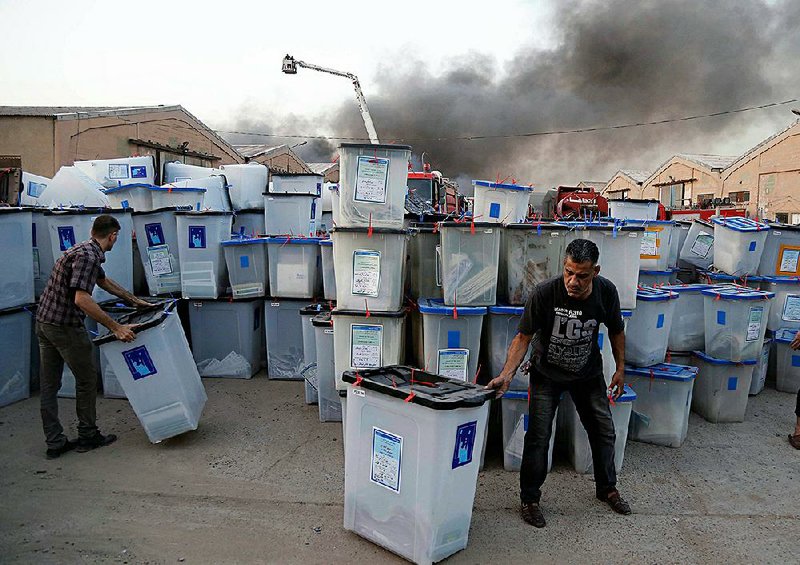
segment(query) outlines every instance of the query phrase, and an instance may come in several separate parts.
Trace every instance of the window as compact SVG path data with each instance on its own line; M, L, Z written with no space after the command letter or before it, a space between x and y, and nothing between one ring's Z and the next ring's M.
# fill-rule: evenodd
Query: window
M791 224L794 225L800 224L800 214L796 213L792 213L791 216Z
M789 214L787 213L775 213L775 221L780 223L787 224L788 222L788 218Z
M682 183L662 186L660 190L660 202L666 207L671 208L683 206L684 190L684 184Z
M714 195L713 193L711 194L698 194L696 198L696 202L698 206L703 207L709 206L713 203Z
M738 191L736 192L730 192L729 196L732 203L745 203L750 201L750 191Z

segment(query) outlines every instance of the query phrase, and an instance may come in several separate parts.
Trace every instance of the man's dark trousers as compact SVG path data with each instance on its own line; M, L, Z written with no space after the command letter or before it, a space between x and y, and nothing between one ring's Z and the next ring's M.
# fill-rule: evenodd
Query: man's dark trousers
M521 497L522 503L539 502L541 495L541 488L547 476L549 444L555 415L562 394L567 391L571 395L581 421L587 432L592 454L596 490L598 495L603 496L616 489L615 448L615 433L607 395L607 388L602 375L567 383L558 383L533 370L531 376L528 430L525 437L520 476Z
M94 360L93 348L85 328L37 322L36 330L40 349L40 406L45 437L49 449L58 449L68 441L58 417L58 400L57 395L60 388L63 369L65 361L76 378L76 408L79 439L91 439L97 435L96 414L97 376Z

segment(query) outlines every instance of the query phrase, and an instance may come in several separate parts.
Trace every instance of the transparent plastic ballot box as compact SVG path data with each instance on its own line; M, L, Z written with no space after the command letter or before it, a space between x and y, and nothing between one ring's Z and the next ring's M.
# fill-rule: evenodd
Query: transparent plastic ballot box
M322 295L322 290L318 284L321 262L319 238L269 237L266 240L268 254L270 294L275 297L302 299L310 299Z
M266 234L265 227L265 217L262 201L261 208L251 208L243 210L239 210L234 213L232 228L233 235L237 237L250 238L255 238Z
M233 300L225 297L218 299L193 299L188 301L190 328L192 339L192 352L201 377L250 378L261 369L265 335L262 327L264 302L262 298L256 298Z
M766 380L770 354L772 349L773 343L772 338L765 338L761 353L754 366L749 393L750 396L758 395L764 388Z
M234 237L236 238L221 242L227 267L232 294L235 299L258 297L264 297L269 289L268 276L268 261L267 238Z
M269 177L269 170L267 166L259 163L250 162L245 164L235 164L221 165L220 168L226 179L228 192L233 210L237 211L263 207L264 203L263 194L267 189Z
M473 180L474 195L473 216L483 222L487 222L507 224L525 222L527 218L529 201L533 190L531 186L492 182L483 180Z
M411 156L411 147L406 145L350 143L344 143L339 146L340 167L338 219L334 216L334 220L339 227L376 227L402 229L405 212L405 202L407 191L408 163Z
M176 302L172 301L166 306L160 305L150 310L136 312L120 318L120 323L135 325L136 340L129 343L119 342L113 333L105 333L94 340L113 370L133 409L151 442L156 443L197 428L207 397L179 319L177 313Z
M439 561L465 548L467 544L480 461L480 451L486 432L490 402L494 392L477 385L449 379L403 366L389 366L376 369L344 372L343 378L347 384L347 420L345 446L345 487L344 528L349 530L415 563L428 564Z
M484 318L487 312L486 307L449 307L444 305L441 299L419 299L418 307L421 314L422 332L424 344L423 354L428 370L438 375L475 383L480 352L481 334Z
M769 229L769 225L749 218L737 217L713 217L712 222L714 226L714 258L713 265L718 270L736 276L754 275L758 270Z
M37 208L27 208L32 214L32 239L33 261L33 276L35 296L37 300L41 295L48 281L54 265L54 259L49 235L48 220L45 209Z
M653 199L625 199L621 200L613 199L608 200L609 217L619 220L657 220L660 201Z
M765 278L757 275L747 275L742 277L729 275L718 271L700 269L698 272L698 277L701 282L712 285L724 285L743 286L759 290Z
M524 444L524 438L528 428L529 420L529 391L507 391L501 398L501 407L504 465L505 471L520 472ZM558 408L552 422L552 430L550 438L548 456L548 472L552 467L553 455L556 436L556 424L560 408Z
M675 225L675 221L655 220L626 220L625 225L640 226L645 229L641 239L640 256L640 269L665 271L669 266L670 259L671 239Z
M633 389L637 396L630 422L628 439L636 441L671 447L681 447L687 435L689 415L692 402L692 393L698 368L665 363L641 368L626 366L625 371L628 386Z
M148 188L152 201L152 205L151 209L159 209L171 207L175 207L188 208L192 210L199 211L209 209L218 209L218 207L211 207L210 205L213 201L213 197L207 198L209 189L201 187L191 186L181 186L189 183L177 183L163 186L153 186ZM222 177L217 177L222 184Z
M30 397L31 368L31 350L34 346L38 352L38 342L32 343L31 337L34 318L30 307L18 306L0 310L0 407L8 405Z
M409 257L408 269L410 276L410 293L413 298L427 297L442 298L442 287L438 256L440 252L440 239L438 227L433 223L411 223L409 229L408 253Z
M318 404L318 367L316 349L316 340L313 322L313 318L325 311L330 311L330 306L322 303L310 304L302 308L300 312L302 327L304 362L301 372L304 382L304 395L306 404Z
M775 223L769 223L770 229L767 234L757 273L764 276L800 276L800 226Z
M314 328L315 345L317 360L318 404L320 422L337 422L342 421L342 405L336 385L334 354L334 332L330 312L323 312L313 317L311 321Z
M268 192L273 193L298 194L311 195L321 197L324 180L324 175L304 173L285 173L281 174L273 174L271 180L271 185Z
M318 197L312 195L273 193L264 193L264 227L266 235L279 236L313 237L317 235L318 220L321 215L321 204Z
M278 380L303 380L302 371L305 361L303 346L302 320L299 311L308 304L308 300L292 300L272 297L265 300L267 367L267 375L269 379Z
M334 263L337 285L337 306L346 309L370 309L386 311L397 311L403 304L404 277L406 264L406 252L408 236L407 230L383 228L348 228L336 227L332 234Z
M144 212L153 210L152 193L150 189L152 185L143 183L133 183L125 185L112 187L102 190L108 199L111 207L118 208L131 209Z
M528 297L536 285L561 274L563 270L564 255L567 242L567 234L571 228L565 224L536 222L532 224L508 224L504 230L501 245L500 280L504 282L508 303L512 305L524 305Z
M774 296L767 321L767 330L774 331L783 328L795 328L800 329L800 277L782 277L764 276L761 282L761 290L775 294Z
M714 252L714 228L711 223L696 219L692 223L679 253L679 260L689 264L699 269L710 269L713 264Z
M232 224L232 213L223 211L210 211L200 212L176 211L182 294L184 298L216 298L225 294L229 283L225 256L221 242L230 239Z
M681 298L675 302L675 308L670 329L668 341L668 350L686 352L703 349L705 345L704 298L701 291L711 288L710 284L696 284L675 284L663 286L659 289L676 294Z
M664 290L651 287L640 287L637 292L637 304L631 315L627 325L625 347L625 360L629 365L644 367L664 362L674 313L679 294Z
M487 367L489 375L493 378L499 375L502 370L506 360L508 349L512 341L517 334L519 322L524 311L524 307L520 306L497 305L488 307L488 319L484 339L487 355ZM509 389L515 391L520 390L527 391L529 384L529 378L527 367L532 349L532 344L526 353L524 358L511 383Z
M705 352L708 356L729 361L747 361L757 359L760 354L765 335L773 293L732 286L715 286L702 291L704 298L705 336Z
M648 286L659 287L666 285L675 284L677 280L678 270L674 268L670 268L665 270L640 270L638 282L642 286Z
M692 399L692 411L698 414L711 423L736 422L741 422L745 421L745 416L754 367L757 363L757 359L737 361L731 361L715 358L700 351L693 352L692 365L698 368Z
M99 183L105 188L123 186L138 183L153 184L155 176L155 159L151 154L142 156L124 157L109 159L99 159L83 161L75 161L74 166L82 172Z
M336 300L336 294L337 290L336 283L334 263L333 242L331 239L322 239L319 241L320 249L323 286L323 295L326 300Z
M591 448L587 432L581 422L572 398L569 394L565 394L561 400L561 404L559 408L559 436L564 438L564 447L570 461L577 472L583 474L593 473L593 461ZM615 433L615 455L614 460L617 473L622 470L630 420L634 403L637 397L635 392L629 386L625 386L623 394L618 398L609 404Z
M34 275L34 261L38 258L32 253L33 245L33 215L29 209L6 207L0 207L0 254L3 259L3 269L0 269L0 309L6 309L33 303L35 298Z
M132 216L133 225L137 238L138 248L144 270L149 293L152 296L181 293L181 286L178 233L175 212L184 210L180 208L165 208L146 212L133 211Z
M490 306L496 304L500 239L500 226L492 223L464 221L466 222L444 222L440 224L441 240L441 250L440 254L443 297L445 304L449 306Z
M775 374L776 380L775 387L778 391L796 394L800 388L800 351L791 349L791 344L798 331L792 328L783 328L775 332L774 343L775 341Z
M670 246L670 258L668 262L668 268L677 268L681 249L687 237L692 225L692 222L686 221L675 221L675 225L673 229Z

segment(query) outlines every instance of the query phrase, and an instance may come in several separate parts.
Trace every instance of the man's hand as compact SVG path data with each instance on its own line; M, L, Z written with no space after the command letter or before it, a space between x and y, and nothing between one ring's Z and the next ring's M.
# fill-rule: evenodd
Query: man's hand
M614 374L612 378L611 382L608 388L611 392L614 400L616 400L622 395L624 391L625 379L625 375L624 370L617 370Z
M113 332L117 339L123 342L130 342L135 339L136 335L132 330L137 326L131 325L118 325Z
M144 309L149 308L154 305L144 300L140 299L136 297L134 297L128 301L132 304L131 305L139 309Z
M500 375L489 382L485 387L485 389L497 389L496 398L501 398L508 389L512 380L513 380L513 375L510 377Z
M800 349L800 331L798 331L790 345L791 349L796 350Z

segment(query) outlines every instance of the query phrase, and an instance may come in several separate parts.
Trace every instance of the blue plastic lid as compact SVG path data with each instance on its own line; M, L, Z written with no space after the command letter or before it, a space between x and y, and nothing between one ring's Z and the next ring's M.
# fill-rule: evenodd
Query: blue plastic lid
M149 186L149 189L153 191L172 192L189 192L204 193L208 191L204 188L184 187L173 187L153 186Z
M722 285L718 286L714 286L701 292L704 296L717 297L724 300L764 300L774 298L775 294L771 292L757 290L746 287L727 285Z
M245 237L241 238L234 238L230 240L220 242L222 246L227 246L248 245L255 244L266 243L266 238L250 238Z
M660 287L662 290L666 290L672 292L680 293L685 292L699 292L706 289L712 288L712 285L706 284L697 283L693 284L676 284L664 285Z
M710 356L703 352L699 351L693 351L692 355L710 364L719 365L754 365L757 363L757 359L750 360L736 361L732 361L715 358Z
M798 332L798 329L786 328L782 328L775 331L773 338L775 342L788 344L793 341L795 336Z
M761 223L749 218L737 217L712 217L711 220L713 224L728 228L740 232L757 232L766 231L770 229L769 225L765 223Z
M651 275L656 276L658 275L669 276L673 274L679 270L675 268L664 270L644 270L640 269L639 272L640 275Z
M623 318L627 318L632 316L633 311L631 310L621 310L621 314Z
M641 286L637 288L637 300L653 302L660 301L664 301L672 299L676 299L679 297L677 294L657 288L646 286Z
M319 245L322 246L332 246L333 244L332 240L330 239L322 239L319 241Z
M680 381L684 382L692 380L697 376L698 370L696 367L665 363L661 363L648 367L633 367L626 364L624 373L628 374L650 378L656 378L665 380Z
M624 387L623 394L613 402L618 403L632 402L637 399L637 395L633 389L627 384Z
M480 180L473 180L472 183L475 186L479 186L491 188L497 188L515 190L522 191L526 191L530 192L534 189L530 186L526 186L511 184L496 183L488 181Z
M303 238L281 237L268 237L264 238L268 244L279 244L302 245L319 245L319 238Z
M505 399L516 400L528 400L528 390L519 391L515 390L510 390L505 392L501 398Z
M489 306L488 309L489 313L494 314L503 314L518 315L522 315L524 311L524 306L497 305L495 306Z
M454 310L460 315L484 315L488 312L486 307L471 307L459 306L453 307L449 306L445 306L442 299L419 299L418 303L420 312L428 314L433 314L452 315Z
M698 269L698 271L701 275L713 280L718 280L735 282L747 280L753 282L762 282L763 277L755 275L749 275L745 277L737 277L721 272L709 271L702 269Z
M638 226L657 225L675 225L675 221L669 220L644 220L630 219L626 219L622 221L627 224Z
M773 283L778 284L787 284L796 285L800 284L800 277L794 276L762 276L760 281Z

